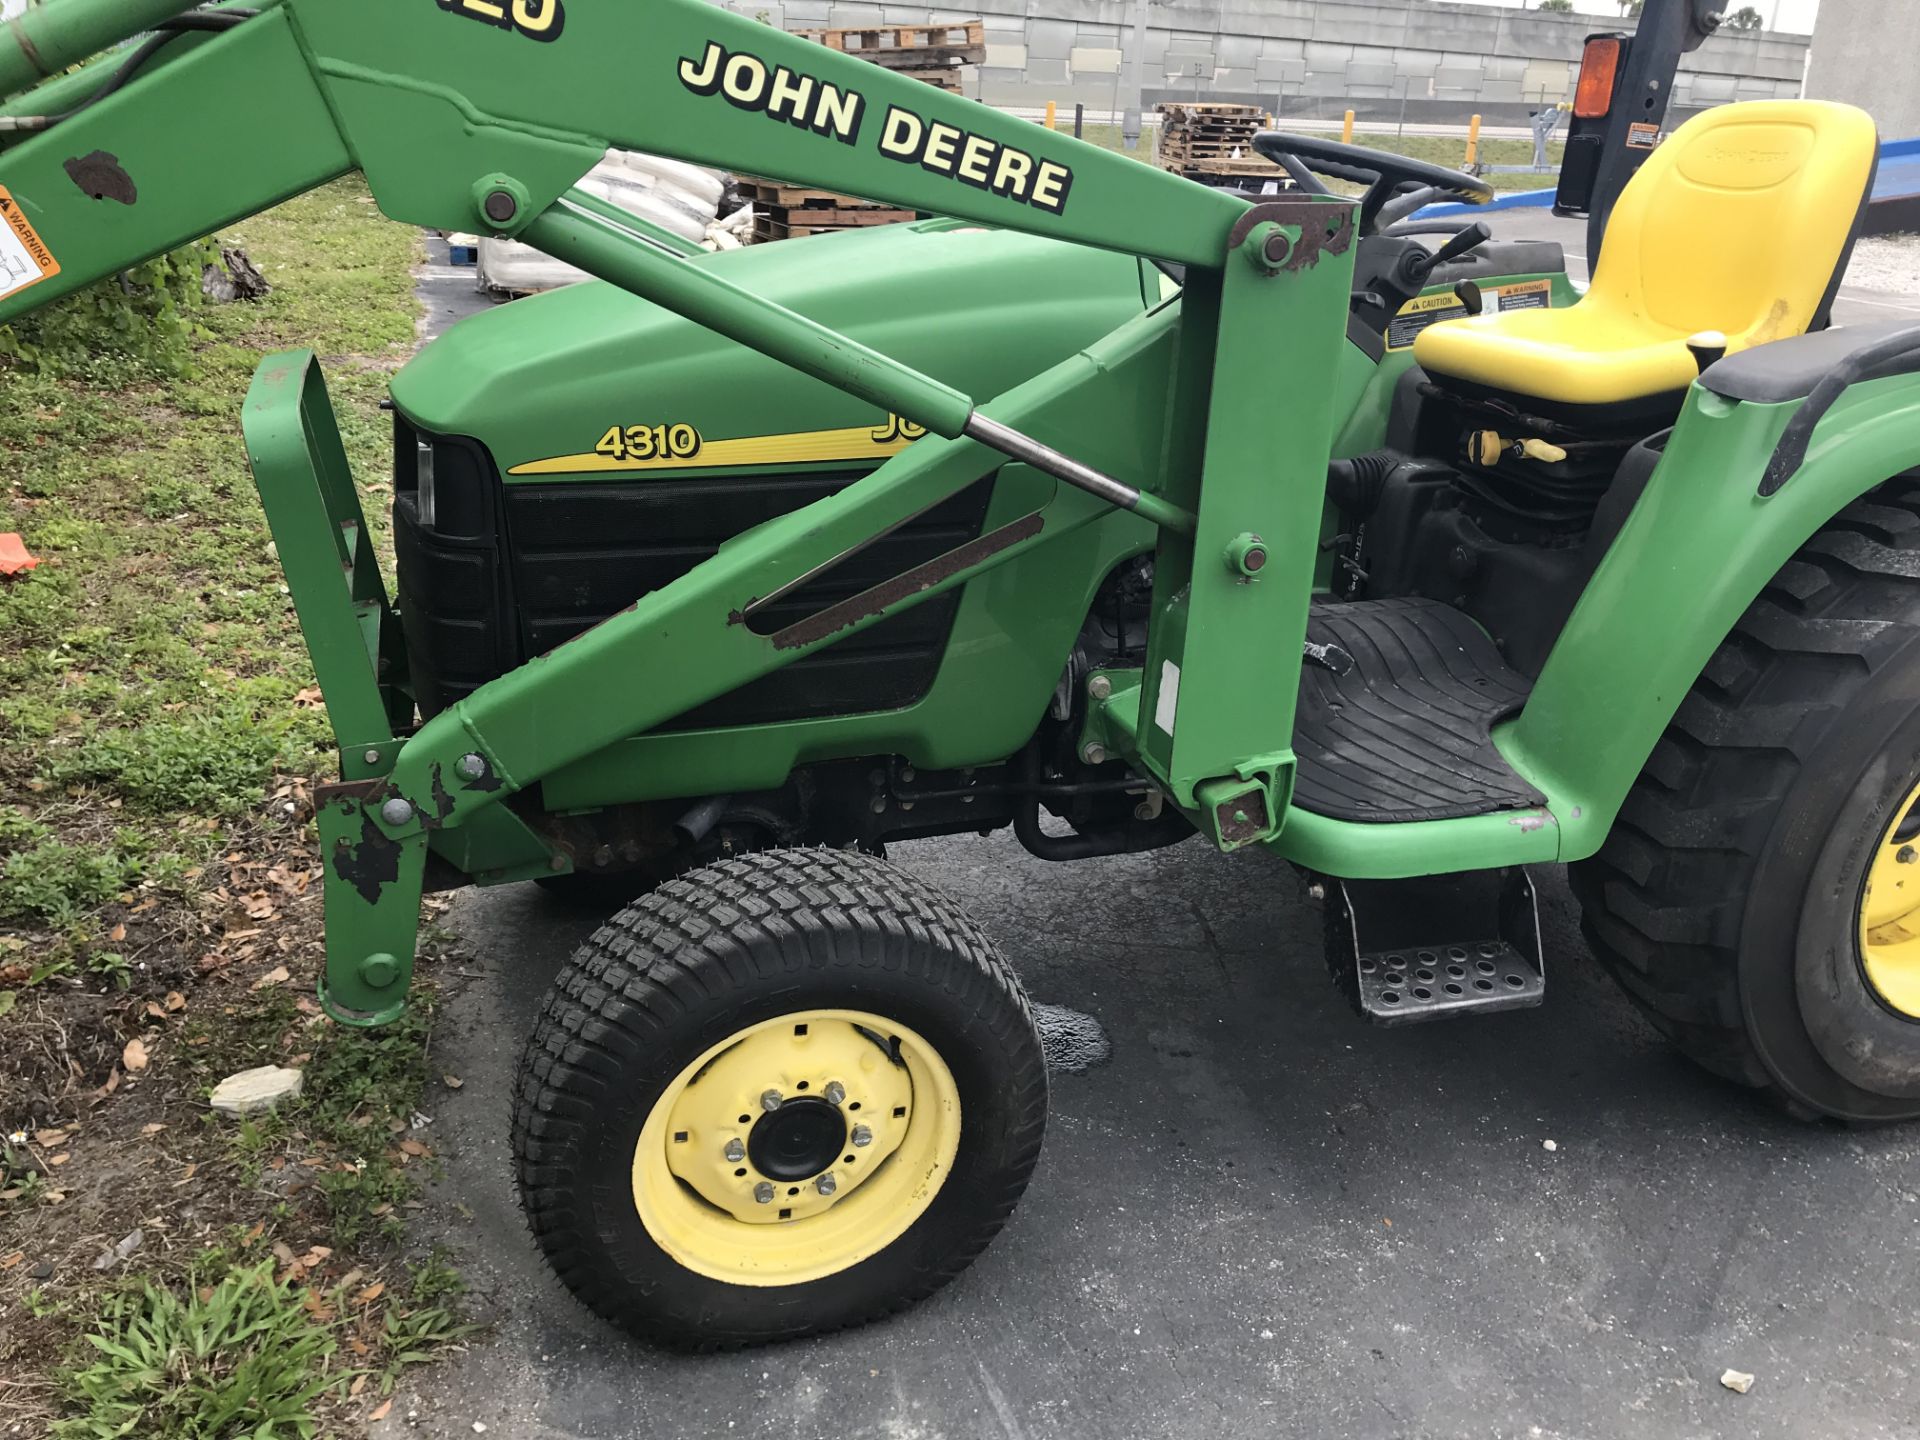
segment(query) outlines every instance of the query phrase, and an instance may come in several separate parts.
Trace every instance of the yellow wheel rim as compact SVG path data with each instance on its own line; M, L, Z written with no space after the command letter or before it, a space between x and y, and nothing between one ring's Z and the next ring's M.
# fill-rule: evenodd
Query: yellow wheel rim
M922 1036L879 1015L850 1009L798 1011L742 1029L685 1067L653 1105L637 1143L633 1166L634 1202L651 1238L682 1266L718 1281L755 1286L795 1285L847 1270L897 1241L931 1204L951 1170L962 1125L958 1090L948 1066Z
M1920 1020L1920 786L1908 795L1873 855L1861 901L1860 941L1863 967L1869 983L1886 1005L1903 1015Z

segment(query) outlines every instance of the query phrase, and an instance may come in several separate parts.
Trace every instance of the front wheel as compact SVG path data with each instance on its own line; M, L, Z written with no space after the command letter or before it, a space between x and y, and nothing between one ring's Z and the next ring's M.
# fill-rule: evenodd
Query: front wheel
M1741 1083L1772 1090L1795 1112L1869 1123L1920 1118L1920 484L1899 479L1844 512L1781 571L1714 657L1657 747L1599 855L1572 868L1595 953L1658 1025L1698 1062Z
M671 881L617 916L577 952L555 983L529 1044L517 1087L514 1128L521 1196L535 1236L562 1280L593 1310L641 1337L683 1348L707 1349L796 1337L871 1320L919 1300L961 1272L1003 1225L1025 1187L1041 1146L1047 1089L1044 1061L1024 993L977 926L934 889L872 857L817 849L742 856Z

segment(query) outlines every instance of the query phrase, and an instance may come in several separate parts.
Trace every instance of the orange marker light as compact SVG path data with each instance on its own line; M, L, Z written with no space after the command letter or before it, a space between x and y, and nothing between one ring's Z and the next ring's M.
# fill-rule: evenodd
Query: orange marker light
M1611 108L1623 47L1619 37L1596 37L1587 41L1584 51L1573 108L1575 118L1588 119L1604 117Z

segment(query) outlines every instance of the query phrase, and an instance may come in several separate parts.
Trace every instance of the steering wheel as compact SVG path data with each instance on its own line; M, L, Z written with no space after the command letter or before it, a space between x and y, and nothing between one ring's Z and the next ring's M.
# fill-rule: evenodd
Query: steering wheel
M1363 236L1375 234L1434 200L1454 200L1477 206L1492 200L1495 191L1477 176L1393 154L1322 137L1264 130L1253 137L1253 149L1285 170L1298 186L1311 192L1328 193L1327 187L1314 177L1318 174L1368 186L1360 207L1359 233Z

